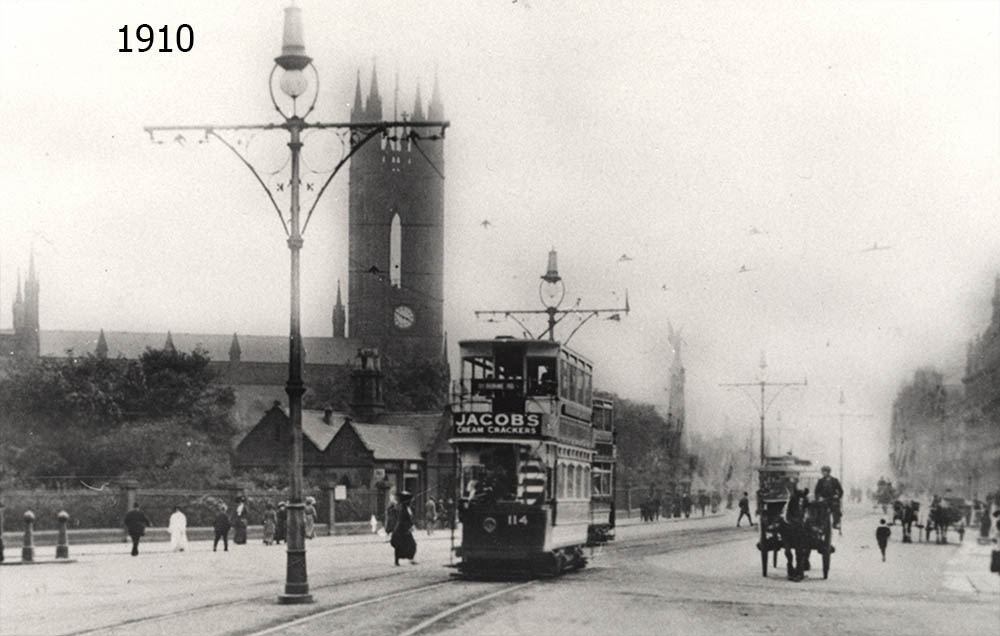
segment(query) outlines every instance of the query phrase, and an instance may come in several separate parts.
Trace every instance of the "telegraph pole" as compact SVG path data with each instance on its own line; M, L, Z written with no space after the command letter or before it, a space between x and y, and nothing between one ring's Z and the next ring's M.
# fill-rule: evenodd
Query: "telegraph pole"
M758 382L730 383L720 383L719 386L739 388L753 401L754 399L746 388L751 387L760 387L760 400L759 407L754 400L754 405L758 408L760 425L760 463L762 467L765 462L765 417L770 407L779 395L787 388L799 386L804 387L808 385L806 378L801 382L768 382L762 378L767 365L762 354L760 366L762 379ZM768 386L778 389L768 402L766 398L766 390Z
M839 413L818 415L811 417L830 417L835 415L838 419L839 429L839 478L843 484L846 484L844 459L846 455L844 451L845 447L844 422L844 418L870 419L876 416L871 413L848 413L844 411L845 399L843 390L841 388L838 403L840 407Z

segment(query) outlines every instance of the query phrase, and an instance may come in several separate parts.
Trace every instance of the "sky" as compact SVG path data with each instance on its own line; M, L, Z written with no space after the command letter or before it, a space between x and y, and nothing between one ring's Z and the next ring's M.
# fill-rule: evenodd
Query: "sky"
M620 321L590 320L570 343L595 362L597 387L666 406L669 363L668 322L682 331L689 430L746 439L757 426L759 399L719 384L758 381L764 351L767 381L809 383L780 393L767 412L771 447L837 465L838 413L845 413L847 473L873 479L887 470L888 431L894 394L920 366L935 365L957 384L964 369L965 343L989 324L994 278L1000 271L1000 45L1000 2L565 2L490 0L300 0L307 48L321 78L314 121L346 121L359 71L366 94L375 64L388 117L398 78L399 112L410 111L418 84L426 104L436 74L449 121L445 151L445 326L451 340L521 333L516 324L476 321L475 309L539 308L537 285L550 249L556 248L569 302L597 308L621 306L627 289L631 312ZM152 143L144 125L278 122L268 96L268 75L280 50L284 0L193 2L0 0L0 190L0 328L8 328L17 274L33 244L41 280L41 328L260 334L287 334L289 263L283 230L262 189L236 157L217 142ZM328 336L337 280L347 278L346 171L335 178L306 232L302 273L304 335ZM192 27L191 51L122 53L122 26ZM287 167L286 139L275 133L241 136L248 157L272 185ZM336 134L315 132L304 138L305 180L319 183L341 155ZM576 324L568 318L557 335L565 338Z

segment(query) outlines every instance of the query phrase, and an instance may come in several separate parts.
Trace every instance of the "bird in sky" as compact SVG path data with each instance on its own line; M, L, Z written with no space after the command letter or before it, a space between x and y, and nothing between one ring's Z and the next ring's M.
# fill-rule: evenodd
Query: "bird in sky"
M184 145L186 141L186 139L182 134L178 134L174 139L174 141L180 145Z
M479 224L483 227L488 229L492 224L488 219L485 219Z
M859 251L862 252L870 252L891 249L891 246L883 245L879 245L876 240L871 247L865 248Z
M633 261L634 259L626 254L623 253L618 259L619 264L620 263Z
M761 230L755 226L751 226L749 229L749 234L752 235L763 235L768 233L766 232Z
M661 286L661 290L665 292L665 291L669 291L668 285L664 284Z
M749 272L754 270L752 268L748 268L745 264L743 265L741 265L741 266L737 273L741 273L740 274Z
M381 274L381 270L375 265L373 265L365 271L369 272L367 273L376 274Z

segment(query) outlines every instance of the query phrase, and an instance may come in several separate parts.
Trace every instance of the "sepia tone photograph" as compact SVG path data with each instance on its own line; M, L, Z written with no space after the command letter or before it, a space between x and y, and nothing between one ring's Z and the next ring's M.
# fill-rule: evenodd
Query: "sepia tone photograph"
M178 635L777 634L924 636L997 633L1000 616L1000 6L997 0L747 1L547 0L0 0L0 511L0 636Z

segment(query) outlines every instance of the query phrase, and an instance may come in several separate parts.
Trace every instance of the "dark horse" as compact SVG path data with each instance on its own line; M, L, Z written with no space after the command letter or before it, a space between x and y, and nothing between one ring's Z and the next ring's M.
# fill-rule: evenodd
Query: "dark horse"
M898 500L893 503L894 510L893 519L893 525L897 519L901 522L902 528L902 543L912 543L911 533L913 525L917 522L919 511L919 502L913 501L905 502Z
M789 500L786 509L785 518L781 520L780 530L782 545L786 556L787 578L793 581L802 581L806 571L810 570L810 554L814 549L823 556L823 573L825 579L829 569L829 558L834 546L829 545L830 529L830 511L828 505L822 501L810 502L808 498L808 490L796 490Z

